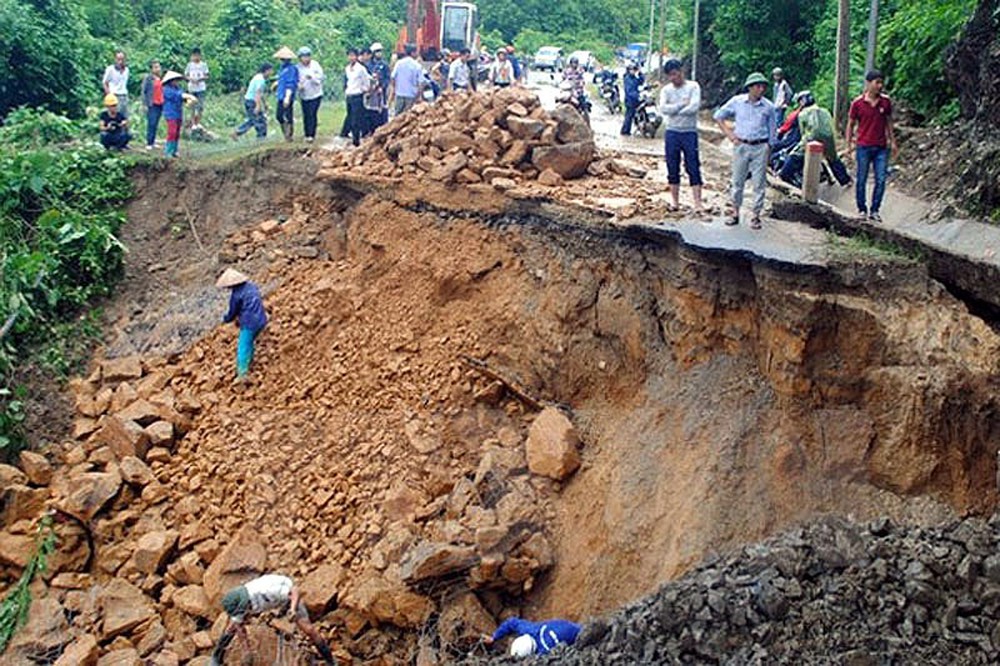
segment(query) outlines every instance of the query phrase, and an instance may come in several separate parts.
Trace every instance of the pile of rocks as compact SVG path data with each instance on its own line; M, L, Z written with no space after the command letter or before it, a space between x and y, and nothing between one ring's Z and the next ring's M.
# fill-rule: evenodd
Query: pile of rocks
M746 548L731 556L711 560L647 598L610 617L588 622L576 647L548 657L543 663L578 664L693 663L843 663L863 665L891 663L994 664L1000 656L1000 515L988 521L970 518L943 528L900 528L882 519L863 526L831 519Z
M376 131L372 139L357 150L333 154L320 176L339 177L346 169L352 173L395 178L420 175L441 183L480 184L500 190L509 189L524 181L536 181L551 186L584 175L595 156L593 133L576 110L566 104L549 113L542 108L537 97L527 89L514 87L483 93L444 94L434 105L420 104Z

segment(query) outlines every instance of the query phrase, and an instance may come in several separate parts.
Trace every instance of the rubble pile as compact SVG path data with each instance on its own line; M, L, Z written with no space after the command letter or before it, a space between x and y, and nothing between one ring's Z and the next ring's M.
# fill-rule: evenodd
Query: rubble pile
M972 518L941 528L898 527L883 518L864 525L831 519L798 529L724 557L714 558L648 597L607 618L589 621L573 650L561 650L541 662L556 664L716 663L737 664L798 663L877 664L898 663L953 664L994 664L1000 657L1000 515L988 521Z
M446 93L433 105L421 104L377 130L371 140L355 150L337 152L329 158L321 175L335 174L346 168L356 173L392 178L417 176L445 184L453 183L508 190L525 181L536 181L552 187L585 174L596 154L593 133L581 115L571 106L563 105L550 112L542 108L537 97L525 88L512 87L485 93Z
M409 275L410 287L423 294L415 299L392 297L397 271L379 276L368 262L302 260L266 301L272 319L260 339L251 385L232 384L235 327L219 327L183 354L167 359L131 357L102 361L89 376L72 382L78 414L71 440L50 447L48 457L25 452L18 467L0 467L6 527L0 536L3 581L13 581L31 556L37 522L47 509L57 508L59 551L51 558L46 587L36 588L31 620L5 654L16 663L80 663L203 664L226 623L219 601L227 589L268 570L291 575L300 585L313 619L345 658L377 659L388 653L404 659L460 654L506 615L520 610L521 599L553 565L551 498L579 466L581 441L568 417L553 407L538 411L509 394L502 383L469 368L455 351L484 356L483 339L497 320L471 318L463 307L448 308L440 274ZM457 289L463 279L506 292L505 282L487 277L515 260L478 250L470 237L449 238L423 250L429 257L450 248L454 273L444 284ZM291 626L278 619L256 626L256 655L310 653ZM408 223L399 219L366 231L374 253L381 234L405 235ZM267 220L251 231L253 247L274 230ZM373 219L386 218L376 202L366 213ZM219 293L217 315L225 308L225 294ZM415 251L399 245L392 252Z

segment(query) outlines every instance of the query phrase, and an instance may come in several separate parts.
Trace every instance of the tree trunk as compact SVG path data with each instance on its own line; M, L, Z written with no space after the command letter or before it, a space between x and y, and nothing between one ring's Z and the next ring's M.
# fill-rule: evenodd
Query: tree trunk
M694 14L693 21L694 25L693 34L692 54L691 77L692 80L697 80L698 66L699 38L700 10L700 0L694 0Z
M868 31L865 68L866 72L875 69L876 50L877 42L877 33L879 18L879 0L871 0Z
M834 121L838 131L843 134L846 124L848 111L850 60L850 0L839 0L837 36L836 66L834 100Z

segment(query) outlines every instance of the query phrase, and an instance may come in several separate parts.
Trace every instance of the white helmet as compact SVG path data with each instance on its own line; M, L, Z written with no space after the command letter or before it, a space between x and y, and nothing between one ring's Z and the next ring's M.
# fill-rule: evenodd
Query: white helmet
M524 657L533 655L536 651L536 643L533 637L527 634L519 635L511 644L510 649L510 655L514 657Z

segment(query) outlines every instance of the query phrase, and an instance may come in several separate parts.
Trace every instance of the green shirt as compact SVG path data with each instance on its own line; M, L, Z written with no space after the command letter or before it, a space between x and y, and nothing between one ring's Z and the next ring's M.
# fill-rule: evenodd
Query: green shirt
M802 110L799 114L797 119L802 137L794 152L799 155L804 155L806 150L806 144L811 141L821 141L824 145L824 155L826 159L831 161L837 158L836 142L831 114L823 108L816 105L812 105Z

